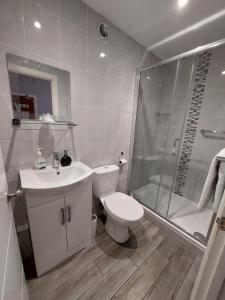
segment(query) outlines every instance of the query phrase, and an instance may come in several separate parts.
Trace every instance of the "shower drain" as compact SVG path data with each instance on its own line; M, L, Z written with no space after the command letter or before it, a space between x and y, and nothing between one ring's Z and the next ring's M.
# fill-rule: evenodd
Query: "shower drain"
M194 232L194 234L195 238L205 244L206 244L207 241L205 236L199 232Z

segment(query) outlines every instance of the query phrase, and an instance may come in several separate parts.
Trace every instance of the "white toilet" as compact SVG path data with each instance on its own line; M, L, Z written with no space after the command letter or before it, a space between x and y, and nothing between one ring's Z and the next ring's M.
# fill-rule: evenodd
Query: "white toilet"
M125 243L129 238L129 234L128 229L130 225L138 221L142 218L144 214L144 210L142 206L133 198L123 193L116 192L116 188L118 180L119 174L119 167L115 165L109 165L100 167L94 169L93 180L93 190L94 196L101 200L106 212L107 218L105 228L107 232L116 242L121 243Z

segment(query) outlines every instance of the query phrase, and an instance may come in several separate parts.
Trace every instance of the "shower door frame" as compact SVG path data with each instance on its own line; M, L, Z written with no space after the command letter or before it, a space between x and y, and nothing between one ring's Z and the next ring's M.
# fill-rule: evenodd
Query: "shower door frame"
M146 71L156 67L162 65L169 63L182 58L185 58L192 55L200 53L204 51L224 45L225 45L225 38L205 45L204 46L200 46L196 48L178 55L168 58L151 65L150 66L140 70L139 71L140 75L143 71Z
M166 64L173 62L177 60L178 62L178 69L179 67L179 61L183 58L190 57L188 56L193 56L193 60L190 77L189 87L187 97L188 99L190 94L190 89L192 82L194 66L196 55L205 51L211 49L224 45L225 45L225 38L220 40L204 45L178 55L163 60L153 64L143 69L138 70L136 75L137 85L137 90L140 87L141 73ZM167 218L169 212L167 211L166 217L161 216L155 211L143 205L148 212L156 219L164 221L163 223L170 224L172 230L178 233L195 245L201 250L206 250L206 245L198 241L192 234L185 231L178 226L172 222ZM133 185L132 166L130 166L129 179L129 193L132 194L133 190L132 191ZM183 125L181 131L181 137L183 137L183 133L185 125L187 114L190 99L187 104L186 110L184 116L184 120ZM173 182L171 186L168 206L168 210L170 205L171 197L175 182L175 175L173 178ZM177 165L180 151L181 141L183 139L180 139L177 158L176 161L174 176L176 173ZM138 106L138 99L139 91L137 91L136 100L136 109ZM134 121L133 127L134 125L133 137L135 134L136 116ZM133 147L130 152L130 157L133 157ZM161 179L160 177L159 189L160 187ZM134 147L134 136L133 138L133 145ZM158 200L158 194L157 196L157 202Z
M194 71L196 59L196 54L192 54L193 56L192 64L191 69L189 80L188 90L187 93L186 97L187 101L186 108L184 115L184 119L182 125L182 127L180 131L180 139L178 149L176 156L175 170L174 171L173 182L171 186L169 200L167 208L167 210L165 218L167 220L179 228L184 231L184 230L169 220L168 217L170 206L170 205L172 194L173 193L176 182L176 178L178 165L180 152L182 143L183 135L184 137L184 132L188 114L188 111L189 105L191 101L191 90ZM181 63L182 57L178 60L179 62L180 65ZM175 93L174 97L176 97L176 86L175 89ZM193 235L185 231L188 234L193 237ZM181 65L180 67L179 71L180 73ZM168 140L168 135L167 138Z
M172 102L173 102L176 96L177 81L180 74L181 66L181 61L179 58L177 61L176 69L173 86L172 91L173 89L172 96ZM171 186L170 189L167 207L165 216L159 215L166 220L168 220L168 214L170 205L171 197L175 181L175 176L174 177L173 175L173 181ZM159 195L161 184L162 184L163 174L160 173L160 177L157 194L156 201L155 209L154 210L150 208L149 209L153 211L157 214L157 210ZM162 162L165 162L166 160L166 146L168 142L168 135L170 128L171 124L171 120L170 118L167 130L166 138L164 142L165 146L165 150L163 154ZM182 125L181 132L180 136L182 136L183 131L186 117L188 104L184 116L184 120ZM176 157L174 175L177 173L176 172L178 160L178 156ZM178 150L177 153L181 152L180 151L181 142L181 138L180 138L178 146ZM192 76L192 72L190 77L191 78ZM153 67L151 69L155 68L157 67Z

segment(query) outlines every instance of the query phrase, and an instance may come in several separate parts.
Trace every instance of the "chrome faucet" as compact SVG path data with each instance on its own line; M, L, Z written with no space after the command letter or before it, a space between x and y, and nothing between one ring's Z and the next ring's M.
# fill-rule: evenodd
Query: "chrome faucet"
M59 171L60 162L59 157L59 153L57 152L53 152L53 169L54 167L57 171L58 173Z

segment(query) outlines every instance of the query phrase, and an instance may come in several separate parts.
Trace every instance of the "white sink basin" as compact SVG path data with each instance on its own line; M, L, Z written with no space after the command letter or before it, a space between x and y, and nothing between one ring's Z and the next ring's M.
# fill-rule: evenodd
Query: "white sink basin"
M20 170L21 187L26 190L30 190L30 191L34 190L39 191L48 190L52 190L70 187L71 185L75 184L84 180L88 177L93 173L92 169L80 162L73 162L70 166L66 167L60 167L59 169L55 169L51 166L47 166L45 169L41 170L28 169Z

